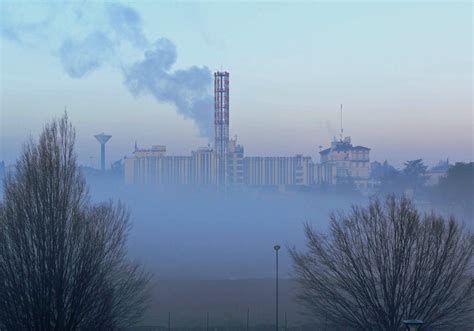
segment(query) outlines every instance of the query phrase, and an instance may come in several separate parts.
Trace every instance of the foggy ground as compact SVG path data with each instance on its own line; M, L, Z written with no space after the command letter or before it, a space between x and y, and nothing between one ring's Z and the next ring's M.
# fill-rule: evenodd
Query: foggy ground
M172 314L173 326L204 326L207 311L213 324L223 326L238 325L246 321L246 311L250 309L251 325L272 323L274 318L275 282L275 259L274 244L278 243L283 247L280 251L280 310L283 324L285 311L289 325L300 324L304 321L294 300L294 283L290 280L292 273L287 248L291 246L304 247L303 222L309 222L321 231L326 231L329 212L346 208L355 201L331 196L322 197L307 193L289 194L274 192L259 192L248 190L219 195L211 190L196 191L170 188L165 191L150 190L126 185L116 181L93 181L89 179L93 200L100 201L110 199L124 201L130 209L132 226L129 242L129 252L131 257L145 264L146 268L154 273L151 309L147 313L143 323L152 326L167 325L168 311Z
M110 199L124 201L131 211L132 228L129 240L129 252L131 257L140 261L160 279L229 279L270 278L274 276L275 259L274 244L279 243L282 247L280 254L280 273L283 278L291 278L291 268L287 247L295 246L303 249L304 243L303 224L310 221L319 231L326 231L329 213L334 210L347 208L352 203L350 199L336 198L332 196L323 198L310 194L289 194L274 192L257 192L249 190L231 193L221 196L211 191L201 190L197 191L169 189L163 192L142 189L117 183L91 183L91 192L94 200L99 201Z

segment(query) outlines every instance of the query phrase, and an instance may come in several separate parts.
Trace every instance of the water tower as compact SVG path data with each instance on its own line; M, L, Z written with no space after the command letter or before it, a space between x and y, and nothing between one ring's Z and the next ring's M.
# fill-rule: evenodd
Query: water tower
M107 135L103 133L99 134L94 136L99 142L101 146L101 170L104 171L105 171L105 144L109 141L112 136L111 135Z

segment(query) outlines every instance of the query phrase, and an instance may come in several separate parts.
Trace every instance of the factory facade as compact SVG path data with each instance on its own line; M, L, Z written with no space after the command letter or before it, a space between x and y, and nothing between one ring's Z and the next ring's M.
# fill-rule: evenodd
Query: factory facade
M172 156L166 155L166 146L156 145L148 149L140 149L136 146L132 157L125 158L125 181L129 184L158 185L214 185L217 183L216 162L215 154L212 149L204 147L192 152L191 156Z
M196 150L187 156L179 156L167 155L166 146L157 145L147 149L143 149L136 146L132 156L125 159L125 181L130 184L142 184L155 186L166 185L191 185L225 187L232 186L273 187L283 190L293 187L308 187L318 185L336 185L347 182L353 183L358 189L363 190L367 188L369 177L369 155L370 149L362 146L353 146L349 138L334 140L330 148L320 151L320 163L314 162L310 156L299 155L289 156L245 156L243 146L238 144L236 139L229 139L229 72L215 72L214 77L214 147L203 147Z

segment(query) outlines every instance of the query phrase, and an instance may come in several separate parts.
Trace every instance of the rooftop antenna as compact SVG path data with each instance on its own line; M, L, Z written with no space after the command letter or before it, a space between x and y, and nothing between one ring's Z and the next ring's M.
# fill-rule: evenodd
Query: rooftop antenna
M342 143L343 139L343 132L342 119L342 115L343 107L341 103L340 108L340 140Z

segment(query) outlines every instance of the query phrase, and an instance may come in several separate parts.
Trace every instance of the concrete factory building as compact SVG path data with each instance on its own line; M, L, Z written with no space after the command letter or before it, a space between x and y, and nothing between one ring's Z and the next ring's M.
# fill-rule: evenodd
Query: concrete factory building
M136 146L132 157L125 158L125 180L127 184L160 185L216 185L215 156L212 149L206 147L200 148L189 156L172 156L166 155L166 146L156 145L148 149L140 149Z
M290 187L322 185L320 184L335 185L346 182L354 183L361 190L367 189L367 184L369 177L369 148L352 145L349 137L342 139L342 105L341 109L341 137L339 141L334 141L331 147L320 152L321 164L314 163L310 156L297 155L293 156L244 156L244 147L237 143L237 138L229 140L229 72L215 72L214 77L214 145L197 149L188 156L171 156L166 154L166 146L159 145L153 146L149 149L140 149L136 146L132 156L125 159L125 181L130 184L163 185L176 185L233 186L243 185L258 187L274 187L284 190Z
M309 156L298 155L291 157L244 157L245 180L245 184L252 186L274 186L284 188L287 186L311 186L314 182L314 171L313 173L314 164Z

